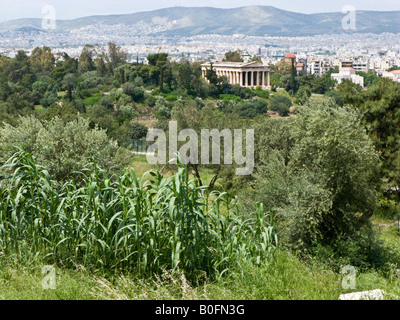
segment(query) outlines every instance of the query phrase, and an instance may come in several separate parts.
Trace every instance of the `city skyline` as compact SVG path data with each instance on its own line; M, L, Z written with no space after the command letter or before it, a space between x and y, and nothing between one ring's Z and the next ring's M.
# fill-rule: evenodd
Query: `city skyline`
M48 5L52 5L56 10L57 19L73 19L81 17L96 15L123 14L155 10L165 8L177 6L188 7L202 7L233 8L251 5L272 6L284 10L308 14L328 12L340 12L344 6L353 6L357 10L380 11L395 11L400 10L400 6L397 0L370 0L366 1L356 0L351 1L345 0L340 0L333 3L328 3L318 0L271 0L267 1L263 0L252 1L244 0L224 0L220 1L210 0L199 1L199 0L190 1L184 0L158 0L147 3L136 1L117 0L112 2L108 1L79 0L70 0L67 5L64 1L56 0L52 1L26 0L0 0L2 9L0 13L0 21L5 21L23 18L38 18L43 17L42 8Z

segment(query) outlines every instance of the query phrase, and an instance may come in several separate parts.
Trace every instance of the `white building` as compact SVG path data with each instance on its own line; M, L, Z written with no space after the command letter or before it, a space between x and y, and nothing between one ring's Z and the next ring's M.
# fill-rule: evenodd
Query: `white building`
M329 63L325 61L321 60L314 60L308 66L308 73L318 77L322 77L321 76L329 71L330 71L331 67Z
M348 68L350 67L346 68L341 68L339 69L339 73L335 73L331 74L331 77L339 83L337 84L341 84L344 79L350 80L351 81L356 84L358 84L363 87L364 87L364 79L362 76L356 75L356 70L353 68Z
M370 68L369 59L358 59L353 61L352 66L356 71L360 71L367 72Z
M384 72L382 73L382 77L391 79L392 80L396 82L399 82L400 84L400 70L393 70L395 71L388 72Z

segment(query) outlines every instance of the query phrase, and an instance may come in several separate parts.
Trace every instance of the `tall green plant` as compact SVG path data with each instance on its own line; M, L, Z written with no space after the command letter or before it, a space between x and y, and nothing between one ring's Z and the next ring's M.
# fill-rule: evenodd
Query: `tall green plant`
M10 186L0 192L0 250L9 255L15 255L19 258L29 260L30 253L44 257L51 263L73 266L78 264L90 268L106 271L120 269L136 272L143 275L157 273L164 269L180 269L189 276L201 271L213 276L220 275L230 268L239 265L244 261L255 263L269 262L278 243L273 223L260 204L253 218L243 221L239 218L235 198L224 192L203 192L205 188L198 185L197 179L190 180L187 169L181 166L176 174L166 179L158 172L148 172L152 179L139 181L133 169L127 171L113 183L106 172L94 164L93 169L82 172L82 183L78 186L72 181L60 186L52 181L46 169L36 163L31 154L20 150L6 165L13 170L13 175L9 177Z

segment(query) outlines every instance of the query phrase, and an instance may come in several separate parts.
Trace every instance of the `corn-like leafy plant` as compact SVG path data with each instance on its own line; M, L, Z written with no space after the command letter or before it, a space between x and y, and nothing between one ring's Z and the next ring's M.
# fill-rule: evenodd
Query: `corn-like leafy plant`
M36 163L32 155L24 151L19 151L5 165L12 173L0 194L0 250L7 255L14 255L21 259L28 259L32 254L44 257L48 262L69 266L80 265L102 271L123 270L145 275L157 273L164 269L179 269L189 276L201 271L211 276L220 276L231 267L239 265L244 261L258 264L271 259L278 243L272 219L264 213L261 204L251 220L240 220L235 198L224 192L209 192L199 185L196 179L189 180L188 170L180 164L177 174L165 179L159 172L147 172L151 177L139 181L134 170L130 169L116 179L110 179L105 171L94 165L93 171L83 170L83 178L77 186L73 181L60 185L52 181L46 169Z

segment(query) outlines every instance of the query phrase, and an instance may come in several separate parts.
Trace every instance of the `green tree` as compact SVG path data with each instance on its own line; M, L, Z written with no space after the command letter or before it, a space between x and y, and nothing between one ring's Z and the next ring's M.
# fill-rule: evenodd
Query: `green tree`
M164 76L166 71L168 67L168 54L166 53L158 53L156 54L148 55L147 58L151 66L155 66L159 72L159 86L160 92L164 92Z
M375 73L371 71L372 72L359 72L359 71L355 74L362 76L364 79L364 85L365 87L369 87L373 85L377 82L378 82L379 78Z
M389 72L397 70L400 70L400 67L396 65L392 67L387 70Z
M63 81L62 80L63 85L65 85L67 89L67 96L69 101L72 101L72 92L74 89L75 85L75 81L76 77L74 74L70 73L69 73L65 75Z
M400 186L400 85L388 79L380 79L377 83L368 89L364 94L365 101L360 108L364 115L364 119L367 129L376 148L381 153L382 163L383 190L386 195L394 194L399 202L400 198L400 193L397 188Z
M233 112L242 117L249 118L255 118L257 115L266 113L268 105L268 103L264 100L255 98L250 101L246 101L242 103L237 104L233 109Z
M215 86L219 85L222 81L222 77L218 77L218 76L216 72L213 67L213 65L214 64L210 63L210 68L206 70L206 77L210 84Z
M337 105L342 106L344 105L344 99L342 95L336 90L331 90L327 92L326 91L325 96L326 96L332 99Z
M55 58L51 51L52 50L48 47L44 46L45 47L41 48L38 47L33 50L29 59L30 62L35 69L39 72L44 72L44 71L48 72L52 71L55 67Z
M241 56L242 56L242 51L238 50L234 51L230 51L225 53L225 59L224 57L223 61L230 62L242 62L244 61Z
M314 77L314 79L312 82L311 88L313 93L322 94L324 94L335 86L336 81L332 79L329 73L326 73L320 77Z
M296 98L295 103L300 105L304 105L312 95L311 88L308 86L301 86L297 92L296 94Z
M89 125L89 120L79 116L77 120L65 122L60 118L56 117L49 121L41 122L32 116L21 118L16 126L6 125L0 129L0 149L2 150L0 162L4 163L11 155L15 153L18 147L33 154L39 163L47 167L51 175L58 181L65 181L71 179L75 172L80 171L90 165L91 161L95 160L98 165L109 170L114 173L120 172L131 162L131 157L126 150L118 147L117 142L109 139L105 131L98 128L91 129Z
M78 72L83 74L89 71L95 70L95 64L93 60L93 54L95 53L95 49L94 46L90 45L85 45L80 55L79 59Z
M327 245L341 237L348 239L355 236L368 222L374 210L379 179L378 171L379 165L379 157L362 123L362 113L351 107L339 107L332 102L321 102L309 101L300 111L298 116L287 120L279 119L270 119L256 127L256 167L254 187L256 191L250 201L261 201L268 210L275 212L278 231L284 244L295 249L306 250L319 244Z
M146 137L146 136L148 132L148 128L142 124L138 123L139 122L134 122L131 126L131 138L134 139L140 139Z
M270 106L270 110L278 112L280 116L287 116L289 115L290 107L292 106L292 102L291 99L285 96L281 95L274 95L272 99L271 100Z
M120 46L118 46L113 42L109 42L108 45L108 55L112 69L116 68L117 66L121 64L125 64L127 59L127 52L122 50Z
M254 55L250 61L255 62L262 63L262 60L260 56Z
M364 100L362 93L363 88L359 85L354 83L350 80L344 79L341 84L337 86L337 90L339 94L343 97L343 100L345 104L349 104L355 106L360 106Z

